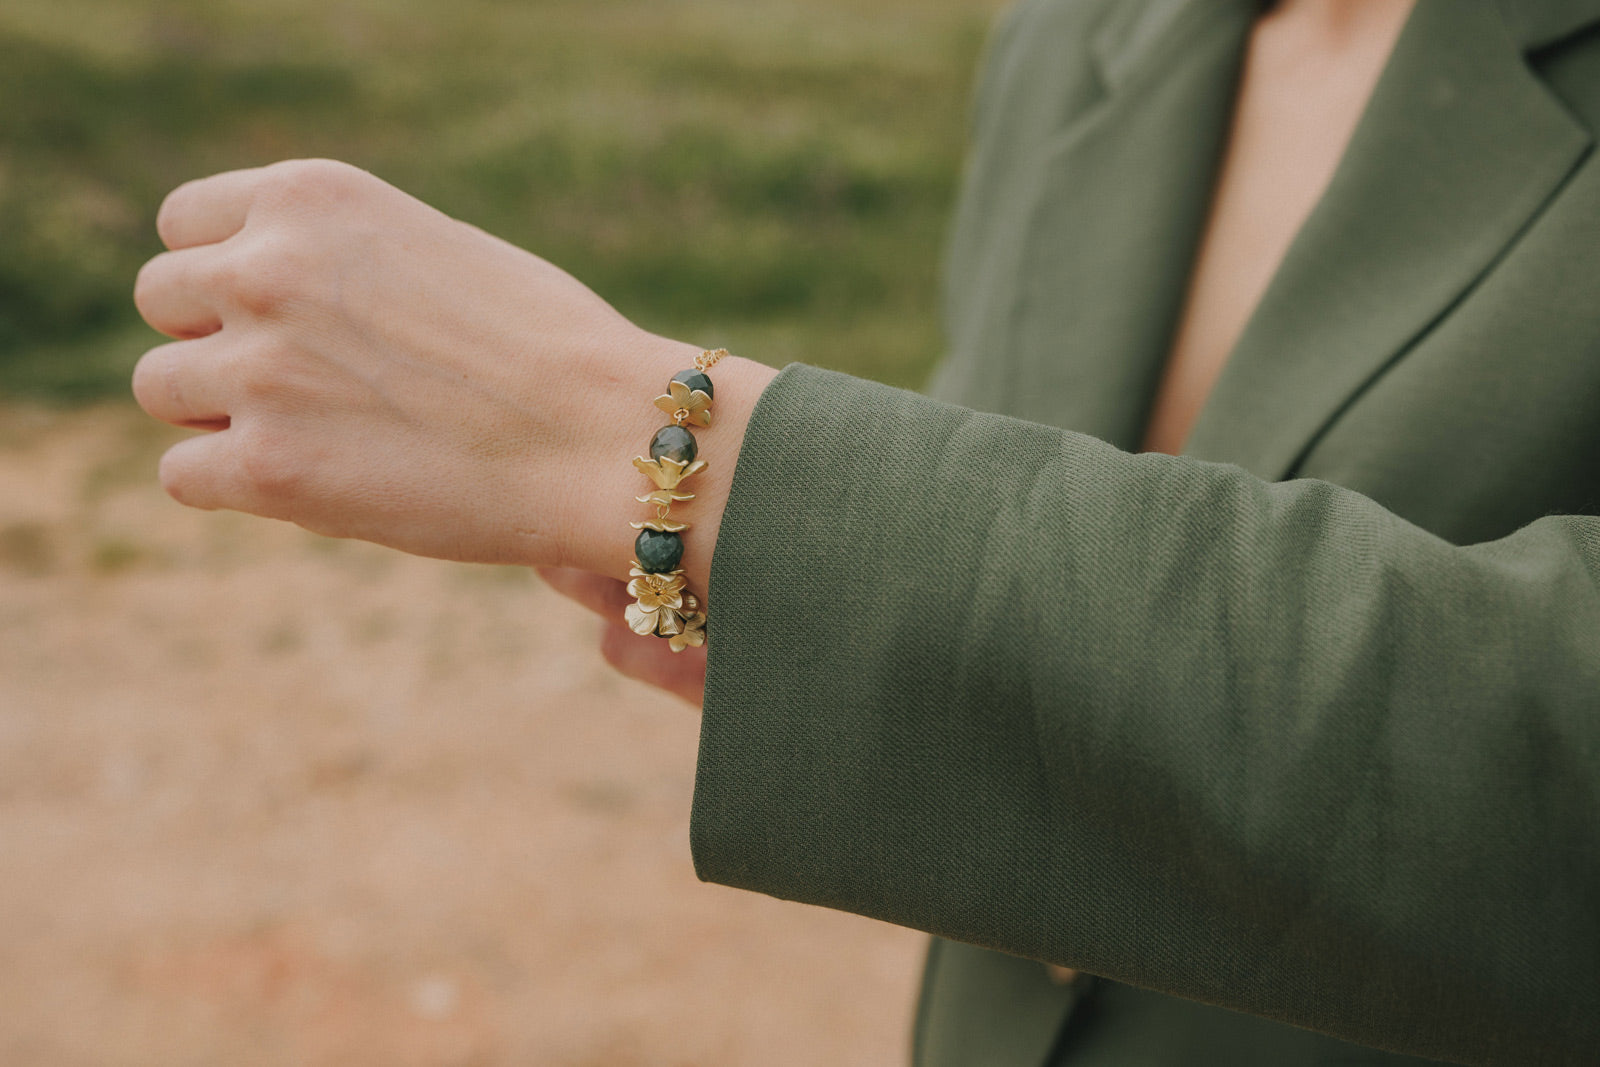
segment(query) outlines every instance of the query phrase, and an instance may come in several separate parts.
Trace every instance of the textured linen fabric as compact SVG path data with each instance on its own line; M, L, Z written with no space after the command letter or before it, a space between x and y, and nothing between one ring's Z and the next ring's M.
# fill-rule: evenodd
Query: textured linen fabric
M1324 481L1264 482L1235 467L1157 455L1131 456L1085 436L964 409L812 368L789 366L761 397L712 578L722 627L709 681L692 833L699 872L719 882L851 911L1379 1045L1468 1062L1578 1063L1600 1046L1597 769L1600 765L1600 519L1547 518L1501 541L1458 548Z
M1129 454L1149 409L1207 203L1252 5L1191 0L1031 0L1009 18L990 51L949 268L950 348L930 398L795 364L769 384L750 422L713 562L711 651L691 837L703 878L908 924L948 938L931 955L915 1051L921 1065L1396 1063L1408 1055L1468 1064L1600 1063L1600 520L1600 190L1591 148L1600 108L1600 2L1420 0L1328 191L1300 233L1219 380L1183 457ZM1035 960L1128 982L1053 985Z

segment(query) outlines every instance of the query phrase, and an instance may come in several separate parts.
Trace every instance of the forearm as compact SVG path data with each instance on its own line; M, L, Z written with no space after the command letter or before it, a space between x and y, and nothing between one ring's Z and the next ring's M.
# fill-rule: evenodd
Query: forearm
M876 917L1332 1033L1351 1041L1469 1062L1566 1063L1595 1040L1596 808L1600 623L1595 520L1549 520L1496 544L1459 549L1325 482L1266 484L1235 468L1169 457L1126 455L1087 438L799 368L769 388L751 427L717 562L719 629L708 681L693 838L703 877ZM781 449L804 411L812 441L803 458Z

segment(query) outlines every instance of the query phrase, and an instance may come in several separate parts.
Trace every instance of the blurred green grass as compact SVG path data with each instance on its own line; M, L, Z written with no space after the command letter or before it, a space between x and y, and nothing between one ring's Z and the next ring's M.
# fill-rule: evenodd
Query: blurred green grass
M151 223L163 193L193 176L296 156L333 156L361 165L447 211L549 258L577 275L647 329L779 364L796 359L904 385L919 385L940 349L935 300L939 250L961 155L972 70L997 0L813 0L456 0L5 0L0 5L0 392L70 400L124 392L133 361L159 338L139 323L129 296L138 265L158 250Z

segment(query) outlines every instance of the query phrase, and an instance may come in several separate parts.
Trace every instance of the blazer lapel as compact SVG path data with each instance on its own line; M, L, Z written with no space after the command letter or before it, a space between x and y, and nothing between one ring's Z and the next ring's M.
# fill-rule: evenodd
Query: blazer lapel
M1259 0L1152 0L1114 6L1090 42L1091 60L1105 93L1099 101L1065 119L1047 147L1040 191L1023 240L1019 289L1011 309L1009 338L1017 357L999 408L1017 416L1086 432L1128 449L1137 444L1183 298L1192 255L1207 216L1212 181L1224 146L1242 52Z
M1600 0L1499 0L1499 6L1508 30L1526 51L1532 52L1558 42L1600 19Z
M1494 0L1419 0L1329 188L1300 231L1237 345L1187 443L1187 454L1239 464L1267 479L1289 476L1324 427L1365 387L1461 299L1548 202L1590 147L1590 137L1526 66L1523 46L1546 43L1577 25L1577 0L1523 1L1522 21L1509 29Z

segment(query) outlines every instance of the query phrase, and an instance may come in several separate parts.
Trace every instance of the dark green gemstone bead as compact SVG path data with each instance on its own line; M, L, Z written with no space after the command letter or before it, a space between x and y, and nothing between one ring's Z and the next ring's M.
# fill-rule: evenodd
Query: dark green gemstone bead
M685 548L679 533L642 529L637 537L635 547L636 557L642 570L651 573L664 573L675 569L681 560Z
M692 434L685 428L675 425L669 425L658 430L651 440L649 451L652 459L669 458L683 464L689 464L695 459L697 452L697 444Z
M691 391L698 390L704 392L708 398L714 396L712 382L708 375L696 369L689 369L676 373L670 380L683 383Z

